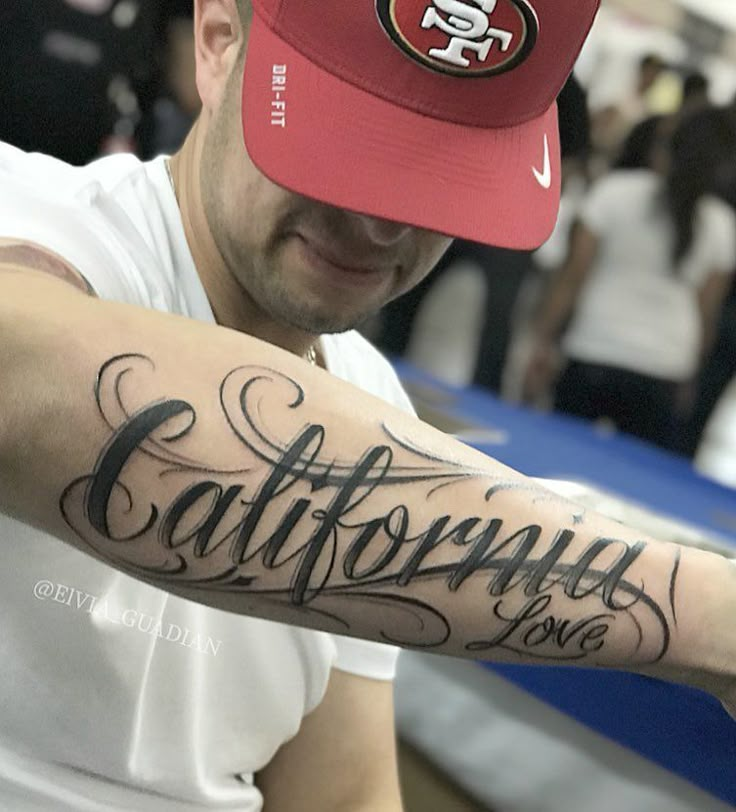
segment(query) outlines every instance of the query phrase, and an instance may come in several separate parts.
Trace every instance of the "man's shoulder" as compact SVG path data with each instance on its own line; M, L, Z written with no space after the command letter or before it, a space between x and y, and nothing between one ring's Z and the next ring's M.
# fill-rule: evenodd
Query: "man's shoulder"
M157 240L163 230L156 191L152 186L150 166L132 155L112 155L78 168L46 155L23 152L0 142L0 237L35 243L62 257L84 276L100 297L149 307L152 299L151 286L158 281L164 288Z
M83 167L75 167L47 155L25 153L6 144L0 144L0 237L35 243L62 257L81 273L101 298L112 299L145 306L150 298L145 284L137 270L137 258L146 246L138 231L135 207L136 192L125 192L146 180L145 165L132 155L117 155L101 159ZM153 205L148 205L149 217L154 218Z
M104 242L104 235L94 212L84 204L84 190L94 187L95 182L85 168L74 167L52 157L37 153L26 153L0 142L0 236L37 243L54 251L72 263L75 259L75 246L80 246L82 254L94 249L97 242Z
M4 182L0 186L0 197L6 198L14 194L22 193L62 204L83 203L88 194L100 189L110 189L127 178L142 173L144 164L133 155L115 155L103 158L81 167L71 165L51 156L39 153L27 153L8 144L0 142L0 176Z

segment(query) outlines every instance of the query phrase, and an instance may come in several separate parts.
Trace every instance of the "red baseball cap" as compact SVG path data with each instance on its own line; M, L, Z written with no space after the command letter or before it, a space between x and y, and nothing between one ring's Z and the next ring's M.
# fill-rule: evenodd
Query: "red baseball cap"
M556 98L572 70L596 14L600 0L253 0L254 14L248 42L243 89L243 126L247 150L255 165L276 184L334 206L483 243L518 249L537 248L550 236L556 222L561 186L560 153Z

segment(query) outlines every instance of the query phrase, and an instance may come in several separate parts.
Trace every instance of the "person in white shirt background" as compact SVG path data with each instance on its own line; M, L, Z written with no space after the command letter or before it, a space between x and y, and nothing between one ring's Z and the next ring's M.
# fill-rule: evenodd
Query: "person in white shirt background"
M678 448L678 433L687 420L697 374L712 345L719 314L736 265L736 215L729 205L712 195L718 174L736 155L736 131L725 110L713 109L683 119L670 139L670 119L654 117L637 126L628 139L619 167L595 183L582 204L571 238L569 256L542 301L535 322L537 348L532 354L526 377L526 396L532 401L554 385L554 409L588 419L609 419L621 430L676 452ZM554 383L554 374L561 369L560 378Z

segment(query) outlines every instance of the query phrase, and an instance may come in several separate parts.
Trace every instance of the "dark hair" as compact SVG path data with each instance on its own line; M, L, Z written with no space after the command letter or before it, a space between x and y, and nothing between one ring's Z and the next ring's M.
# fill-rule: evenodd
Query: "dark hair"
M664 116L651 116L633 127L623 145L620 153L614 164L613 169L628 170L650 168L653 151L660 137Z
M640 71L648 70L646 69L662 70L667 66L662 58L662 57L654 53L649 53L642 56L639 62Z
M702 94L707 92L709 88L709 81L705 75L697 71L693 71L686 75L683 82L683 98L688 99L693 96Z
M703 195L717 193L719 174L732 164L736 155L736 123L726 110L719 108L709 108L684 120L674 132L671 143L671 166L667 180L667 203L675 229L674 259L678 262L686 256L692 245L695 228L695 219L698 204Z
M558 98L559 119L561 152L563 158L574 157L587 158L589 154L591 141L590 134L591 125L586 91L574 76L570 75Z

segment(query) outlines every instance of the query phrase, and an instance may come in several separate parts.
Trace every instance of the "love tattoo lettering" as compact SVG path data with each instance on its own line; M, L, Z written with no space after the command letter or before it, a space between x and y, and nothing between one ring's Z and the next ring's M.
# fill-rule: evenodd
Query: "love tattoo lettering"
M404 646L493 659L531 658L551 663L596 662L613 636L624 655L645 663L663 658L670 642L679 559L674 556L667 598L658 602L632 573L647 551L646 543L582 535L584 511L523 480L511 480L444 458L382 424L374 427L375 443L351 454L338 419L310 422L307 396L298 382L267 368L248 366L231 370L204 402L139 394L157 390L156 365L143 355L111 358L99 371L95 389L96 404L109 435L91 470L68 484L59 501L65 521L97 556L131 574L212 605L339 633L363 636ZM569 506L569 526L543 527L544 502ZM515 522L508 497L523 496L530 523Z

